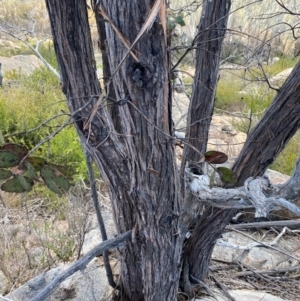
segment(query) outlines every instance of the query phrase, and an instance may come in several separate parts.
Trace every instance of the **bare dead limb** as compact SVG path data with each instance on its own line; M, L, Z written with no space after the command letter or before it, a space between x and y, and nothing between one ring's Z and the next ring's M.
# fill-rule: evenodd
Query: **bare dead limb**
M56 277L44 288L33 298L28 301L42 301L46 299L53 291L56 287L66 279L78 271L83 271L89 262L95 257L101 255L105 251L123 246L126 242L130 240L131 238L132 231L129 231L115 238L105 241L101 243L96 246L84 256L71 265L68 269Z
M223 208L235 208L239 209L244 208L256 208L255 217L266 217L270 211L278 210L282 207L286 208L290 211L299 216L300 216L300 208L292 203L300 196L300 190L299 186L300 178L300 160L298 160L294 174L288 182L283 185L272 186L269 180L266 176L254 178L250 177L244 183L243 187L227 189L220 187L211 187L211 178L207 175L199 175L192 173L190 169L186 166L185 173L185 188L191 191L192 194L197 197L196 201L200 201L202 203L206 203L214 207Z
M210 277L214 278L213 279L219 287L223 292L227 298L233 301L237 301L236 300L235 298L231 296L226 287L215 275L211 274L210 273Z
M300 258L294 256L285 251L281 250L280 249L275 247L270 244L262 242L243 232L235 229L231 229L234 231L248 238L249 238L258 243L262 246L276 251L285 255L299 262L300 262Z
M239 230L253 229L260 228L279 227L299 228L300 226L300 219L295 219L297 220L288 220L274 221L262 222L258 222L243 224L228 225L226 228L228 230L236 229Z
M37 47L33 47L23 39L17 36L6 30L2 27L0 27L0 31L1 31L22 42L35 53L42 62L46 67L49 70L60 80L60 76L56 69L51 66L40 53L38 50L39 44L40 46L40 42L41 41L37 42Z
M231 277L238 277L249 276L255 274L261 274L270 275L279 274L283 273L290 272L300 271L300 265L297 265L297 266L285 268L273 270L255 270L255 272L251 271L247 271L239 272L232 274L231 273Z

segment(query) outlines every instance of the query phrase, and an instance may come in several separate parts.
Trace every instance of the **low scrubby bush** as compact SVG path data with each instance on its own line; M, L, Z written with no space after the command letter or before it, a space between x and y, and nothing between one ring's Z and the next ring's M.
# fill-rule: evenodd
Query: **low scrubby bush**
M30 76L21 76L19 79L19 87L6 87L0 90L0 128L6 142L12 142L22 144L31 149L37 145L40 141L44 140L60 128L69 118L69 113L58 79L49 71L43 67L35 70ZM37 149L34 155L46 158L53 162L60 164L66 164L72 166L75 171L75 178L81 177L86 178L87 173L84 158L77 134L70 119L70 123L67 125L56 135Z

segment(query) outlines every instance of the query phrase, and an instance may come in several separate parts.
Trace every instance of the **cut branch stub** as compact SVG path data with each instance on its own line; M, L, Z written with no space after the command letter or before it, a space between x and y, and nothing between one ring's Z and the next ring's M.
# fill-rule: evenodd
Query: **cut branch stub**
M1 190L2 190L6 192L12 192L19 193L26 192L31 190L34 183L33 180L25 176L26 177L20 176L15 176L14 178L10 179L3 184L2 183Z
M4 169L0 169L0 180L8 179L9 178L13 175L11 171L9 170Z
M236 175L231 169L224 167L218 167L216 170L219 174L221 178L222 181L226 183L235 184L237 180L237 176Z
M228 160L228 156L225 153L217 151L208 151L204 154L205 158L205 161L212 164L220 164L224 163Z
M41 176L43 179L48 188L54 192L60 195L64 192L69 190L70 186L69 182L68 181L59 171L52 168L48 165L44 165L42 169L41 170Z

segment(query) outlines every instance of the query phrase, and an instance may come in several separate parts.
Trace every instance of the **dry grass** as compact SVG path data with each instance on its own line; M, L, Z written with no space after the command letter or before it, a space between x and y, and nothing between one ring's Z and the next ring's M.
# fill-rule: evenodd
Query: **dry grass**
M94 214L90 200L89 192L85 188L78 184L68 194L55 204L56 195L52 195L52 205L47 198L40 197L32 198L32 195L20 194L8 194L1 191L0 208L0 269L9 281L9 289L13 290L42 272L51 268L62 262L68 262L76 260L80 255L85 235L91 228L91 217ZM60 215L56 214L60 211Z

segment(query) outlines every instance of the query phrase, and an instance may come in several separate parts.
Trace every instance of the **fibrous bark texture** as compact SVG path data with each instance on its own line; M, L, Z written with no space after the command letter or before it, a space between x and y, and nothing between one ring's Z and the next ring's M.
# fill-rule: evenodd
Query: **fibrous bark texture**
M187 145L185 146L181 170L183 172L188 161L190 167L194 169L194 172L202 173L200 162L207 146L209 128L213 112L215 92L218 80L221 49L227 26L228 16L231 4L231 0L223 0L219 1L204 1L196 42L197 47L196 66L192 98L189 107L186 136ZM209 214L205 214L202 218L198 217L194 217L195 228L186 248L184 256L188 258L189 270L193 276L205 275L208 269L208 265L212 250L207 251L207 247L214 244L216 237L210 228L210 236L205 236L202 230ZM188 193L185 197L185 206L189 207L195 203L195 197ZM217 221L222 217L216 216ZM194 148L189 147L191 144Z
M238 158L233 167L233 171L238 175L237 186L243 185L244 181L249 177L263 175L267 168L275 159L300 126L300 104L299 100L300 88L299 73L300 75L300 63L298 63L279 91L273 102L264 115L258 124L249 135L245 144ZM202 280L205 276L208 270L203 267L208 267L209 261L216 239L218 239L237 211L234 209L229 210L209 208L197 224L194 232L200 233L199 238L194 243L190 241L191 254L189 261L191 265L191 274L196 278ZM296 174L292 181L299 184L299 179L296 169ZM289 190L289 197L295 198ZM287 191L291 185L288 185L284 187ZM193 246L197 244L199 248Z
M200 155L205 153L208 139L209 128L213 112L215 93L217 85L219 73L219 66L221 58L222 43L226 32L227 26L228 16L231 4L230 0L211 1L205 0L203 4L202 12L200 22L198 26L198 33L195 40L196 52L196 65L192 96L189 107L186 135L186 141L195 148L192 148L187 145L184 150L182 168L184 168L188 160L189 166L194 167L201 173L198 161L203 158ZM197 153L195 149L199 151Z
M180 182L175 162L169 82L169 66L166 24L166 9L164 0L108 0L96 1L95 11L104 61L104 78L105 86L102 93L96 73L96 66L89 29L86 0L46 0L62 82L62 87L83 146L97 165L110 193L116 226L119 234L132 230L132 241L119 249L121 264L121 295L124 300L138 301L143 300L176 300L182 256L192 277L201 280L205 276L214 244L232 217L233 211L208 208L199 220L195 220L196 208L194 214L188 204L193 203L193 194L185 195L183 184L184 167L186 162L198 173L202 172L199 162L206 149L209 126L213 111L214 97L217 81L222 41L224 37L231 0L204 1L199 31L195 41L198 48L195 80L188 118L188 123L182 170ZM297 79L300 69L298 65L281 90L272 105L256 128L250 135L234 168L238 177L238 186L249 176L261 175L299 127L300 111L299 107L300 83ZM185 252L181 255L184 237L189 225L196 221L196 225ZM146 29L137 41L141 28Z
M115 107L109 113L104 102L98 102L96 115L91 115L100 94L100 89L89 31L85 0L72 1L46 0L49 13L55 48L61 73L63 90L66 95L71 112L75 114L76 126L83 143L99 168L102 176L108 187L112 201L116 224L119 234L133 229L133 242L120 249L122 294L130 300L175 300L178 286L181 245L178 232L179 196L180 187L174 157L174 142L168 104L169 91L168 76L168 58L163 20L157 15L151 25L134 48L138 61L130 55L116 72L117 67L128 50L114 29L111 22L119 29L130 44L134 41L151 10L154 1L101 1L101 10L105 11L111 21L106 23L106 35L109 66L116 98L108 104Z

